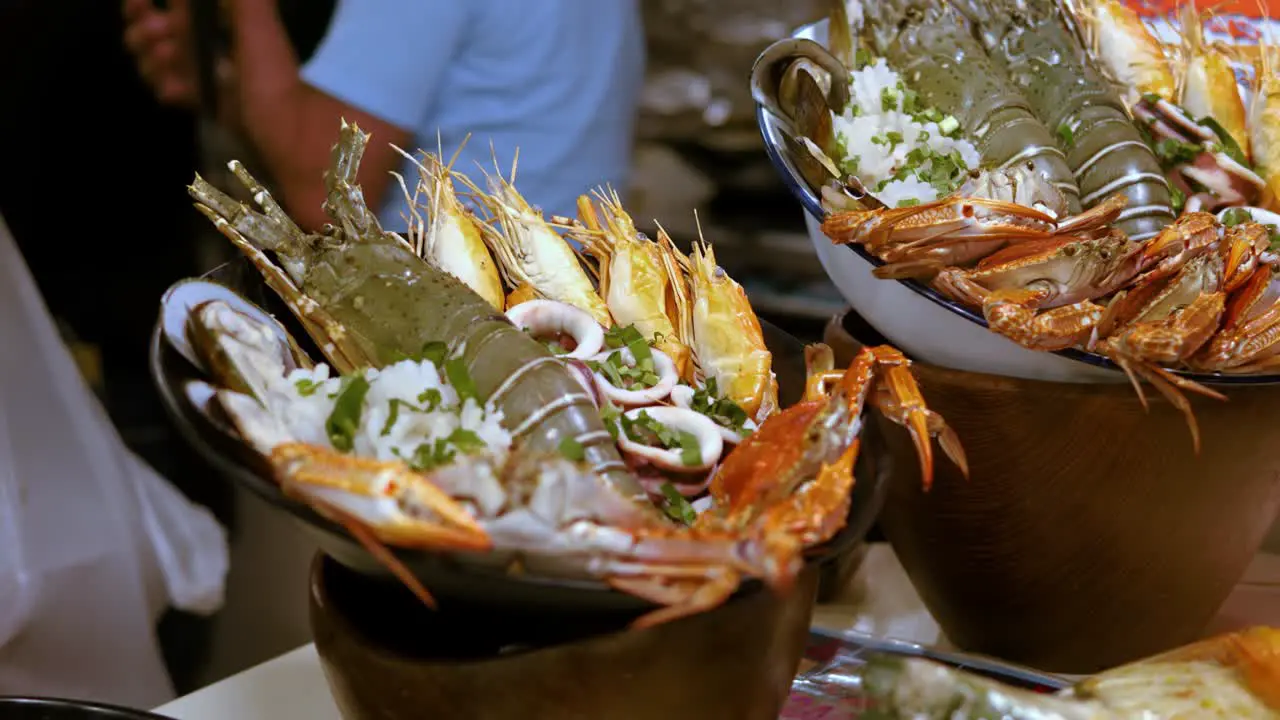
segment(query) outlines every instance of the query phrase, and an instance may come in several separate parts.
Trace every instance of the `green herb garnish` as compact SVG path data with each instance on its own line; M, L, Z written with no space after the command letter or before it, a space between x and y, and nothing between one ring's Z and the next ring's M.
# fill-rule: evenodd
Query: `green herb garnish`
M474 382L469 374L464 360L460 357L447 359L444 363L444 371L450 385L458 395L460 405L468 398L474 398L478 400L478 393Z
M893 88L882 88L880 96L881 102L881 108L883 112L889 112L898 109L898 96Z
M1175 213L1179 215L1185 206L1186 196L1179 188L1170 185L1171 201L1171 206Z
M652 355L650 346L640 332L632 324L624 327L614 327L605 332L605 344L611 348L625 348L630 351L639 367L647 362L651 367L652 363Z
M907 197L900 200L896 203L896 208L903 208L912 207L920 205L921 201L916 198Z
M325 422L326 433L333 446L341 452L348 452L353 448L354 437L359 425L364 399L370 388L370 384L363 374L345 376L336 395L334 407Z
M652 388L660 379L656 371L652 355L646 344L643 359L638 360L634 366L628 366L625 361L623 351L617 350L609 354L604 362L594 361L586 361L587 366L594 371L603 374L613 386L626 389L635 387ZM634 350L631 355L636 356Z
M902 111L913 116L918 110L918 93L909 89L902 88Z
M418 472L425 472L450 463L456 458L458 453L471 454L485 448L485 443L475 432L458 427L447 438L436 438L434 442L422 443L414 451L410 458L405 459L409 466Z
M859 48L855 53L854 64L856 70L860 70L873 63L873 58L870 52L864 48Z
M687 466L695 466L701 464L701 450L694 435L686 431L672 429L656 421L644 411L640 411L635 418L629 418L625 413L620 416L623 431L631 440L648 445L656 445L669 450L679 449L681 453L681 462Z
M381 430L380 435L384 437L390 434L391 430L397 421L399 416L399 408L401 403L413 409L413 406L397 398L392 398L389 402L389 411L388 416Z
M295 385L300 396L307 397L312 396L319 388L321 384L306 378L296 380Z
M1163 167L1167 168L1192 162L1204 149L1200 146L1183 142L1175 139L1167 138L1158 141L1154 148L1155 152Z
M664 510L669 517L687 526L691 525L696 521L697 513L693 507L670 482L666 482L660 487L665 500Z
M1057 134L1066 149L1070 149L1074 144L1074 133L1071 127L1065 123L1061 123L1057 129Z
M432 411L436 409L442 401L442 394L437 388L428 388L417 396L417 401L426 405L426 411Z
M448 353L448 347L446 343L438 341L432 341L425 343L418 355L420 359L432 362L438 368L443 364Z
M606 401L599 409L600 416L607 430L615 442L617 441L619 428L622 415L620 410L611 403Z
M452 461L456 454L454 450L448 447L446 439L438 437L434 442L423 443L416 447L410 458L404 459L411 468L420 472L428 471Z
M449 443L465 454L470 454L484 449L486 445L482 438L472 430L461 428L456 428L447 438L447 442Z
M1217 121L1210 117L1206 117L1196 121L1214 132L1222 146L1222 151L1241 166L1248 168L1249 164L1241 148L1234 138Z
M718 424L740 434L748 434L745 424L749 419L745 411L733 401L725 397L720 396L715 378L708 377L705 382L704 387L696 389L691 404L691 409L711 419Z
M1222 221L1224 226L1231 227L1252 221L1252 217L1248 211L1238 207L1236 208L1231 208L1224 213Z
M921 118L926 122L941 123L945 118L941 112L935 108L930 107L922 111L919 116Z
M570 437L565 437L559 444L558 448L561 455L570 460L576 462L581 462L585 457L585 449L583 445L575 439Z

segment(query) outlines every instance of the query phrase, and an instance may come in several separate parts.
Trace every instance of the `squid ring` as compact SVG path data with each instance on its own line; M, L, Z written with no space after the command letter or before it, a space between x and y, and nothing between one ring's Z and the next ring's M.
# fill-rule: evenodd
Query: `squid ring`
M572 338L576 344L575 348L561 356L564 357L585 360L598 354L604 348L604 330L590 313L567 303L543 299L525 301L508 309L505 314L512 323L538 337L563 334Z

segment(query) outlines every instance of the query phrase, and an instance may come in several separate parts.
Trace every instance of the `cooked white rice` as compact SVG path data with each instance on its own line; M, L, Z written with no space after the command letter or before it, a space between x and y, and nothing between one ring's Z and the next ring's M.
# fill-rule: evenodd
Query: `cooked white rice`
M430 360L403 360L379 370L367 369L363 375L369 382L350 449L353 454L385 461L398 458L412 460L423 446L434 452L439 440L446 454L450 451L460 454L477 452L474 440L461 447L449 438L468 439L454 434L459 430L469 431L483 443L483 450L503 458L512 444L511 434L502 426L503 412L491 406L483 407L470 397L460 404L457 392L444 379ZM267 409L286 426L290 435L298 441L333 448L325 423L334 410L342 384L341 378L331 377L328 365L321 364L310 370L298 369L271 385L264 400Z
M851 102L843 113L834 117L833 124L840 155L839 163L846 172L856 176L875 197L890 207L909 206L933 201L955 189L969 170L978 167L980 157L974 145L960 136L959 124L956 119L920 105L897 72L891 69L881 57L850 73Z

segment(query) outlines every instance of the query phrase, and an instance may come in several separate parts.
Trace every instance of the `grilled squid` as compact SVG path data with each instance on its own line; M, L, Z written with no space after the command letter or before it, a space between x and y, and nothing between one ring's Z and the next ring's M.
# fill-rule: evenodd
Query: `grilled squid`
M513 324L529 332L536 338L566 351L556 353L564 357L582 360L588 359L599 353L604 346L604 330L590 313L569 304L552 300L536 299L518 304L508 309L505 314Z
M618 348L601 353L590 359L598 391L605 398L616 405L631 407L656 404L667 398L680 379L674 362L668 355L654 348L649 349L652 360L652 369L638 367L637 359L631 348Z
M677 473L698 473L707 471L719 462L724 446L718 426L711 419L692 410L667 406L628 409L620 418L621 430L618 434L618 444L623 453L666 471Z

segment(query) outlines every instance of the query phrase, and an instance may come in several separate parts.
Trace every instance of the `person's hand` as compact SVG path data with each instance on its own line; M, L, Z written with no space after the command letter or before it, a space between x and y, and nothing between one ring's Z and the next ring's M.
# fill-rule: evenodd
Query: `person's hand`
M167 11L158 9L152 0L124 0L123 9L125 23L124 44L134 57L140 74L161 103L191 108L197 105L197 84L194 58L190 34L189 10L187 0L169 0Z

